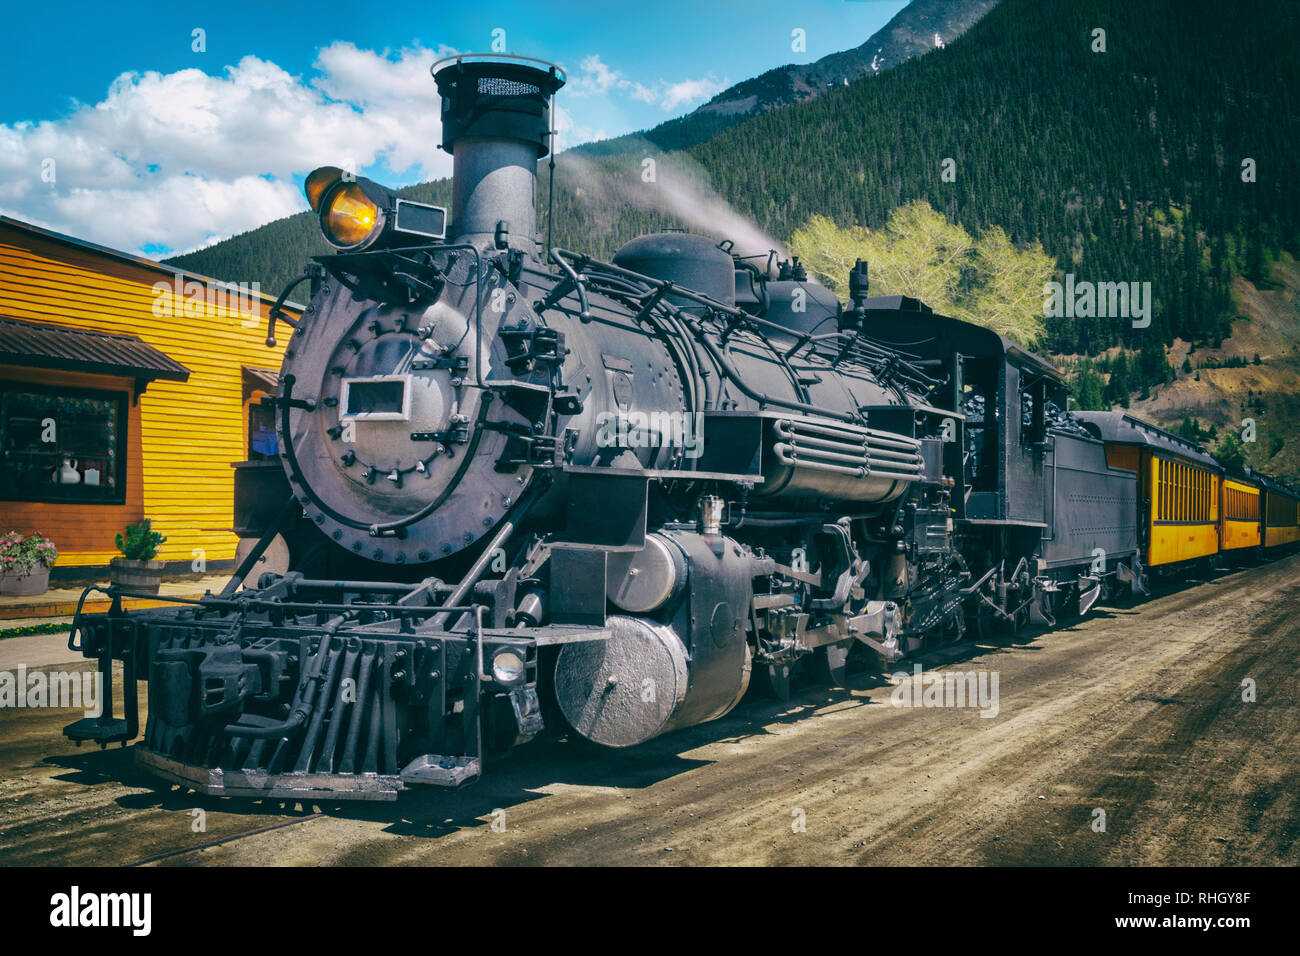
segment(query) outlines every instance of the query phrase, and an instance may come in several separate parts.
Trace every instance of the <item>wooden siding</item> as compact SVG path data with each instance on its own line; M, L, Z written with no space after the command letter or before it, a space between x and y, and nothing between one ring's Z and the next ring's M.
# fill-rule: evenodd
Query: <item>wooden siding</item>
M1107 466L1111 468L1123 469L1135 472L1139 470L1140 462L1140 456L1138 447L1133 445L1124 445L1111 443L1105 445L1105 450Z
M125 523L147 516L168 539L159 556L165 560L191 562L195 549L202 549L208 562L233 559L237 540L233 532L233 463L247 457L247 415L243 396L242 365L278 370L289 329L282 325L277 329L278 347L265 347L265 318L271 302L257 300L257 322L202 305L195 316L185 316L186 300L175 300L171 316L155 317L156 283L174 284L174 273L0 223L0 314L17 319L136 335L187 367L192 372L187 383L153 381L136 405L128 405L127 503L119 506L0 502L0 529L39 530L53 538L61 553L60 565L103 565L116 554L113 536ZM28 369L26 379L73 385L96 379L101 387L130 391L131 381ZM204 280L182 275L182 282Z

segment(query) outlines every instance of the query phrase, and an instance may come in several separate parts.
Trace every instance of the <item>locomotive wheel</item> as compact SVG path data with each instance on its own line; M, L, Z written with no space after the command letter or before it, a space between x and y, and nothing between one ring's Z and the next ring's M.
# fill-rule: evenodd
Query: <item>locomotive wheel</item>
M838 644L826 645L816 648L812 662L814 676L818 682L841 688L846 687L847 663L851 642L843 642Z
M981 602L975 613L971 626L976 641L984 642L993 639L996 630L993 611L989 606Z

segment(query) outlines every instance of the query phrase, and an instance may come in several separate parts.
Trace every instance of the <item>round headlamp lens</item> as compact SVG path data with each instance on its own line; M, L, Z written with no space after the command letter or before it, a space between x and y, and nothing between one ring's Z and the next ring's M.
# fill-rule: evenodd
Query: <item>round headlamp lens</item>
M349 247L358 245L365 241L378 227L379 207L367 197L357 183L350 183L339 188L328 201L321 218L323 230L330 241L341 247Z
M524 677L525 663L521 655L515 651L506 649L497 652L493 659L492 666L492 672L495 680L503 684L513 684Z

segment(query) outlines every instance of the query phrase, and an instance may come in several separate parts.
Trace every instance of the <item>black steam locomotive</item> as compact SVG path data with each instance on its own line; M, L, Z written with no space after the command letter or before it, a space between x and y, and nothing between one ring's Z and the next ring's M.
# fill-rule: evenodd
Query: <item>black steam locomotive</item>
M1065 385L1053 366L989 330L940 316L908 297L869 297L865 263L852 270L848 305L808 280L796 261L762 268L703 237L673 232L633 239L608 262L538 243L535 216L536 164L549 151L549 104L563 74L522 59L462 57L435 65L445 149L454 156L454 203L448 232L445 213L330 167L311 174L305 191L336 254L321 258L294 283L310 283L310 304L292 328L274 400L280 460L237 469L236 530L254 542L224 592L162 610L78 616L74 638L111 680L113 660L124 662L124 713L79 721L64 733L103 744L137 737L136 682L149 681L148 719L136 758L150 773L206 793L290 798L391 799L411 785L459 786L480 776L484 763L550 727L618 748L727 714L756 680L783 697L798 671L842 684L851 653L883 668L933 642L1088 608L1102 596L1145 588L1144 460L1160 461L1162 437L1126 442L1122 415L1110 435L1066 411Z

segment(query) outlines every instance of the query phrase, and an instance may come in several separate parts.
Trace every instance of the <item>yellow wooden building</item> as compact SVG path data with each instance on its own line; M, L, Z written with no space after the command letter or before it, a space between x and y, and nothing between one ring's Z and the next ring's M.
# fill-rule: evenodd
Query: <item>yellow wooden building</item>
M127 524L148 516L167 539L160 552L169 573L232 567L237 540L233 532L233 462L275 454L273 430L259 399L272 390L288 330L281 327L277 347L265 346L267 317L277 290L263 292L252 284L233 286L0 216L0 531L40 532L53 539L60 553L55 579L99 578L116 551L113 536ZM296 320L299 308L285 312Z

